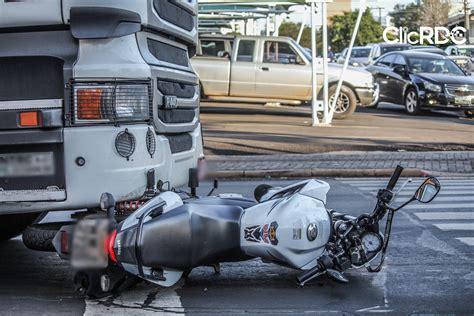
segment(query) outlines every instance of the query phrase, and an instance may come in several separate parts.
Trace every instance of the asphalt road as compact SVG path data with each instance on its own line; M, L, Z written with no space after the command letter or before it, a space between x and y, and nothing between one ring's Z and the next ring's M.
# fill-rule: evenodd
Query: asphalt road
M219 103L203 102L201 107L205 150L206 155L236 155L259 154L300 153L315 153L337 151L394 151L398 150L417 151L462 150L473 150L474 119L467 119L462 112L426 111L416 116L407 115L402 106L382 102L378 109L368 109L360 108L350 117L344 120L335 120L331 126L312 127L310 110L309 106L282 106L278 107L253 104Z
M100 315L143 314L151 312L160 312L168 314L261 314L346 313L350 314L380 312L399 314L412 313L474 313L474 274L473 269L474 239L474 178L442 178L441 182L443 187L438 199L428 205L414 204L396 215L385 267L381 273L372 274L362 270L352 271L348 274L351 281L348 285L336 284L323 277L307 284L304 288L299 288L294 281L297 272L286 268L262 263L257 260L242 263L224 264L220 275L215 275L211 268L194 269L189 277L171 289L161 289L151 285L141 284L120 295L100 300L86 300L74 293L68 266L54 255L30 251L24 248L19 238L0 245L0 315L47 315ZM373 210L375 190L385 184L386 179L332 179L328 180L332 187L328 199L328 207L354 215ZM261 181L249 182L222 182L219 192L235 192L251 196L253 189ZM402 191L397 203L407 198L417 188L415 182ZM271 185L283 185L292 181L271 181ZM207 192L209 186L203 186L200 191Z

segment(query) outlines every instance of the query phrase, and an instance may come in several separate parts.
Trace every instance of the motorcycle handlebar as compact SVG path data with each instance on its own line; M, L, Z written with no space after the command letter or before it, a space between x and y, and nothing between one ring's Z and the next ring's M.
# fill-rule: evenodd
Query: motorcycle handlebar
M313 268L305 271L298 276L296 277L298 284L303 285L307 282L314 278L323 273L323 271L320 265L318 264Z
M392 191L395 187L404 169L402 166L398 165L395 170L390 179L388 184L386 188L387 190Z

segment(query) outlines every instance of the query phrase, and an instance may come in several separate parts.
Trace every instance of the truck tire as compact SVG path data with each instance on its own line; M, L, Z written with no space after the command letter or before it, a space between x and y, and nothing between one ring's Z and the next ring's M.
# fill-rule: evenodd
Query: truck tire
M58 231L63 225L62 223L56 223L52 224L44 224L34 225L27 227L23 233L22 238L24 245L28 248L32 250L45 251L50 252L54 252L55 250L52 242L55 236Z
M344 119L350 116L355 112L357 105L357 99L355 94L352 89L344 85L342 85L340 93L339 100L337 104L337 107L334 113L334 119ZM333 85L329 87L329 100L331 104L335 94L337 86Z
M21 234L26 228L36 220L40 213L28 213L26 214L18 214L0 215L0 241L6 241Z

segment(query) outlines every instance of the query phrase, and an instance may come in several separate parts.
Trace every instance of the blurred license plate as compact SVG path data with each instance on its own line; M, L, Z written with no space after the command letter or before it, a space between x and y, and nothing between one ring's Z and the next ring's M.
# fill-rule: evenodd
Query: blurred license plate
M50 176L55 174L54 161L54 156L53 152L38 152L36 153L16 153L0 154L0 177L14 177L37 176Z
M455 104L458 105L471 105L473 102L474 98L472 97L456 97L455 100Z
M107 267L108 263L107 242L109 223L108 219L102 219L85 219L78 222L74 230L74 234L72 242L71 257L71 266L78 269L103 268Z

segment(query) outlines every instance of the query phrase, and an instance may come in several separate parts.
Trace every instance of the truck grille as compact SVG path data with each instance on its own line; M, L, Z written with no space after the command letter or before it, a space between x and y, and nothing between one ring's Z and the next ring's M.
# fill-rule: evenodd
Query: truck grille
M167 108L165 102L158 108L158 117L163 123L170 124L175 124L192 123L197 115L196 107L184 107L180 106L180 101L177 99L188 101L193 100L196 96L198 86L194 84L165 80L161 79L157 81L157 89L163 96L163 98L171 97L176 98L177 102L176 107L172 108Z
M176 0L154 0L154 6L159 16L168 22L188 31L192 31L195 25L195 17L190 12L178 5Z
M5 101L57 99L64 99L63 67L64 61L58 58L52 57L37 56L35 57L30 56L26 57L4 57L0 58L0 101Z
M453 96L461 96L459 97L466 96L473 96L474 94L474 85L446 85L446 89L447 93Z

